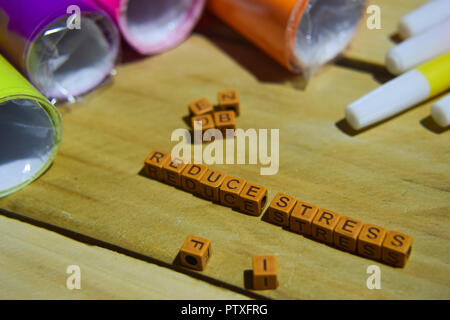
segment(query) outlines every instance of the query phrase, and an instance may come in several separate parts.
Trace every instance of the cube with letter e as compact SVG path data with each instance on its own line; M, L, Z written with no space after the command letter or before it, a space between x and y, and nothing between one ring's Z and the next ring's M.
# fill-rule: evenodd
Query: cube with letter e
M239 208L241 212L249 214L256 216L259 216L262 212L267 200L267 190L265 187L261 186L251 183L247 182L240 194L240 204Z

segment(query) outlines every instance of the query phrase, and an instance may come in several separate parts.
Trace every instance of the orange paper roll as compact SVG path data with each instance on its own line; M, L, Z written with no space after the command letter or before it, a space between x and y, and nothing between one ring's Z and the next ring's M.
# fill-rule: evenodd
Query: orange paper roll
M312 73L319 67L337 56L349 43L364 11L365 5L365 0L233 0L209 0L208 5L211 11L288 69L294 72L308 71Z

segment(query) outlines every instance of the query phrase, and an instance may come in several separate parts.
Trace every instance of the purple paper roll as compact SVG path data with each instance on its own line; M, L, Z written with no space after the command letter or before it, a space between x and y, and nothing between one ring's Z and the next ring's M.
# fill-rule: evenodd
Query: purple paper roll
M110 17L92 0L0 0L0 50L19 70L23 72L38 89L47 97L59 99L69 99L91 90L103 82L114 66L119 51L120 37L118 31Z

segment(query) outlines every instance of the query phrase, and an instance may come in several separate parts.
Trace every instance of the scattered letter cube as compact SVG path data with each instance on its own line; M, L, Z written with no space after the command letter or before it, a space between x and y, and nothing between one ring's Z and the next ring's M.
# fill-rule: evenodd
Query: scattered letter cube
M189 235L179 252L180 256L181 264L187 267L200 271L204 269L208 261L211 256L211 244L209 240L198 236L193 235Z
M381 259L382 255L382 245L387 233L387 229L374 225L365 223L358 237L358 254L372 259L377 260Z
M404 267L411 253L412 247L412 237L406 235L395 231L390 231L387 235L383 243L382 248L382 260L387 263L393 266L400 267Z
M292 197L282 193L277 193L277 194L272 201L268 209L268 216L270 221L278 225L283 226L288 226L291 213L297 201L296 199Z
M356 250L358 236L363 226L362 222L355 219L343 216L339 220L334 230L334 245L339 248L343 250L351 252L355 252Z
M190 103L188 108L191 116L196 116L202 115L213 112L213 109L214 111L212 104L205 98L203 98Z
M194 131L202 131L202 133L206 131L207 130L215 128L214 121L212 115L208 114L205 115L195 116L191 118L192 124Z
M262 212L266 204L267 200L267 190L265 187L261 186L251 183L247 182L240 194L240 211L249 214L256 216L259 216Z
M311 230L312 222L319 210L319 207L315 206L315 205L300 201L297 202L293 209L291 214L289 226L291 231L302 234L307 235L311 235Z
M239 98L237 92L233 90L228 91L219 92L218 95L218 110L233 110L238 117L240 113L240 107Z
M329 244L333 244L333 236L334 230L340 218L340 214L325 209L321 209L315 217L313 221L312 226L311 233L312 237L319 241Z
M217 111L219 112L214 112L214 122L217 129L221 131L224 136L226 135L226 129L235 129L235 115L234 111Z
M255 290L259 290L276 289L278 284L277 277L277 262L275 256L254 256L253 259L253 287Z
M162 152L158 150L153 150L147 157L145 160L145 172L148 177L159 180L163 180L164 176L163 178L162 168L165 162L169 160L170 156L170 154L165 152Z

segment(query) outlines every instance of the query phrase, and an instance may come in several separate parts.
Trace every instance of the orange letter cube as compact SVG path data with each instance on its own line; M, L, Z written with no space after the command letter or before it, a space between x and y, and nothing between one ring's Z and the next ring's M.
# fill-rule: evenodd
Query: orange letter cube
M387 235L383 243L382 248L382 260L387 263L394 266L399 267L404 267L411 253L412 247L412 238L404 234L394 231L390 231Z
M187 267L200 271L204 269L208 261L211 256L211 244L209 240L198 236L193 235L189 235L185 241L179 253L180 255L181 264Z
M321 209L314 219L312 224L312 228L311 232L313 237L319 241L331 244L333 243L333 236L334 230L340 218L340 214L325 209Z
M207 130L215 128L214 121L212 115L208 114L205 115L195 116L191 118L192 124L194 131L200 131L204 132Z
M190 113L190 115L197 116L202 115L213 112L213 107L211 103L205 98L203 98L190 103L188 108Z
M228 91L218 92L218 103L219 101L218 109L221 110L233 110L238 117L240 113L240 107L239 98L237 92L233 90Z
M165 152L162 152L158 150L153 150L147 157L145 160L145 167L144 165L146 175L151 178L159 180L163 180L164 178L163 174L162 173L162 168L165 162L169 160L170 156L170 154Z
M174 186L181 187L181 174L186 166L186 161L183 159L176 157L171 157L171 159L165 162L162 169L164 178L164 181L169 184Z
M219 171L209 169L203 176L200 180L200 190L199 194L204 198L216 202L220 201L219 193L220 187L227 175Z
M282 193L277 193L277 194L272 201L268 209L268 217L270 221L281 226L288 226L291 213L297 201L296 199L292 197Z
M319 210L319 207L305 202L298 201L294 207L291 214L290 221L289 226L290 224L290 230L302 234L307 235L311 235L312 222Z
M358 237L358 254L362 255L369 258L377 260L381 259L382 255L382 245L387 233L387 229L374 225L365 223Z
M205 166L200 164L188 164L183 171L181 175L181 186L184 190L195 194L199 193L200 189L200 181L203 176L207 171L209 169Z
M334 245L339 248L346 251L352 252L356 252L357 242L358 236L363 226L362 222L355 219L343 216L339 220L334 230Z
M220 202L222 205L234 208L239 208L239 201L240 197L239 196L246 183L244 179L227 176L224 180L220 188Z
M221 131L223 135L226 135L226 129L235 129L235 115L234 111L217 111L219 112L214 112L214 120L216 128Z
M259 290L276 289L278 284L277 277L277 262L275 256L254 256L253 259L253 289Z
M247 182L240 194L240 211L249 214L256 216L259 216L263 210L266 204L267 200L267 190L265 187L254 184Z

